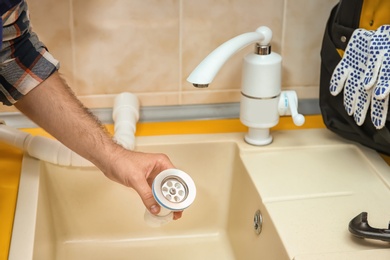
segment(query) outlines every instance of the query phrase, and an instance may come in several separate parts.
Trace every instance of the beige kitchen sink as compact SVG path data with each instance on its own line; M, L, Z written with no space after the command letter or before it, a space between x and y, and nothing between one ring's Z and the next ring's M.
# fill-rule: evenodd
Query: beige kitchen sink
M197 188L197 196L194 203L185 211L181 219L158 228L149 227L144 220L144 206L135 192L105 178L101 172L94 168L79 168L63 167L41 162L26 156L24 159L10 252L10 260L29 259L67 259L236 259L242 260L259 259L325 259L328 254L336 257L332 259L348 259L349 252L355 257L360 254L377 259L390 259L389 243L357 239L348 232L348 221L363 211L369 211L371 225L385 227L390 219L390 171L388 165L373 151L345 141L324 129L273 131L274 141L270 146L257 147L246 144L241 133L224 134L136 137L136 149L140 151L166 153L177 167L192 176ZM261 211L262 221L254 221L256 211ZM261 227L261 234L256 233L255 227Z

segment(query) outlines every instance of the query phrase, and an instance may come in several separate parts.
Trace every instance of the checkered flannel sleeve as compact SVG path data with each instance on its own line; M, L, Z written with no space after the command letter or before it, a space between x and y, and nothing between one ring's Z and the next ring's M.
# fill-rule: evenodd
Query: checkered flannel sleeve
M47 78L59 68L59 63L48 51L44 44L38 38L36 34L32 31L28 15L27 4L24 0L22 2L7 12L2 16L3 24L3 41L2 48L0 52L0 101L5 105L12 105Z

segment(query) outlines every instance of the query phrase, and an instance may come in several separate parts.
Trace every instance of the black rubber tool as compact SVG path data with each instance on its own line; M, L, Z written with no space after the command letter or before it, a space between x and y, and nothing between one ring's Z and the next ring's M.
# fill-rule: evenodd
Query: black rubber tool
M367 217L368 216L367 212L362 212L350 221L349 226L349 231L355 236L361 238L363 238L379 240L390 242L390 222L387 229L380 229L371 227L368 222Z

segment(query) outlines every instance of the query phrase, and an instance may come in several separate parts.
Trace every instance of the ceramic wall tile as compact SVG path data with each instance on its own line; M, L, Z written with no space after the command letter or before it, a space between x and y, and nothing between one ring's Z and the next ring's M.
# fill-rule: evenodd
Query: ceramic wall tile
M73 85L73 62L74 52L72 38L72 15L71 2L68 0L43 0L39 1L29 0L27 1L30 13L30 17L33 30L37 33L40 39L47 47L56 59L60 61L60 70L64 78L67 80L68 84Z
M181 95L181 104L204 104L221 103L238 102L240 99L241 93L239 89L212 90L201 89L193 91L183 91Z
M195 89L186 79L190 73L204 57L222 43L242 33L253 31L261 25L269 26L273 32L272 49L283 56L283 89L296 89L300 98L317 98L318 92L320 65L319 51L326 21L332 8L339 0L206 0L165 0L115 0L111 1L97 0L42 0L38 1L28 0L34 29L56 58L62 62L60 71L83 102L90 107L110 107L115 94L126 91L136 93L144 106L238 102L241 82L241 69L243 57L253 50L253 46L248 46L234 55L222 68L208 89ZM0 111L14 110L0 106Z
M84 0L82 1L73 1L75 43L76 47L75 54L76 58L75 69L76 69L77 93L81 95L118 93L124 91L130 91L136 93L145 92L178 91L179 55L179 0L164 1L154 0L118 0L114 1L94 0Z
M286 87L292 88L293 87L318 86L319 82L320 68L320 50L326 23L332 8L338 1L336 0L286 0L286 8L285 21L282 50L283 62L283 80L282 84ZM310 98L315 98L318 96L313 96Z
M136 94L138 98L139 102L141 106L157 106L155 105L163 106L176 105L180 103L180 92L157 92L147 93L138 93ZM89 108L111 108L114 104L114 100L117 94L107 94L103 95L92 95L78 96L82 103L87 104Z

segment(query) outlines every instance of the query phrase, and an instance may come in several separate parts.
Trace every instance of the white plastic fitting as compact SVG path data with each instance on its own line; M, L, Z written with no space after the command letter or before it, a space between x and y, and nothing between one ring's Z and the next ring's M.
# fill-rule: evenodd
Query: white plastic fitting
M140 105L137 96L131 93L125 92L117 95L114 101L113 111L114 131L114 140L126 149L133 150L135 146L135 138L136 124L139 119L139 111Z
M196 187L192 178L186 173L178 169L167 169L158 174L154 180L152 186L153 195L160 206L160 211L158 215L152 215L146 208L145 210L144 219L147 224L152 227L159 227L168 223L173 220L173 213L176 211L181 211L189 207L194 202L196 195Z

